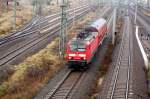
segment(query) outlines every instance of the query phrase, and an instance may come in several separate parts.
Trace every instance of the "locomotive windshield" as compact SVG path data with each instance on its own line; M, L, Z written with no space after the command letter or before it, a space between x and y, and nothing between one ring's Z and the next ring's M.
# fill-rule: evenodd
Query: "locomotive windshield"
M70 46L70 50L73 51L77 51L82 52L86 51L86 49L85 44L82 43L77 41L73 41Z

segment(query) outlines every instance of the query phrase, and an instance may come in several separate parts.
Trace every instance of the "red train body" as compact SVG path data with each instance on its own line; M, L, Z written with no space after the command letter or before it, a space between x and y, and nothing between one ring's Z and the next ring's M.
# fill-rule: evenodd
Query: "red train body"
M96 21L88 27L84 29L75 37L69 41L67 45L66 56L67 62L68 60L69 68L75 69L73 68L83 68L87 67L86 64L90 63L99 46L103 41L107 32L107 27L106 20L101 18L102 19L100 19Z

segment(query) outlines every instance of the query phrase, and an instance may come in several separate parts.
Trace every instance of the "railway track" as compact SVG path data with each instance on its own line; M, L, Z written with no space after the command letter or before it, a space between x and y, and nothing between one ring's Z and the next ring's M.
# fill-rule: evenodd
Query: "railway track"
M45 18L39 18L33 21L32 24L31 26L31 24L24 29L17 31L17 32L10 35L6 37L0 39L0 45L2 45L11 41L27 36L33 34L35 34L41 30L43 30L53 25L55 24L53 23L58 23L60 20L60 13L58 13L53 15L52 15L44 17ZM69 10L68 11L67 9L68 17L73 16L74 12L72 11L75 10L75 14L76 13L82 12L82 10L84 11L85 9L89 9L89 6L88 5L85 5L78 7L74 9Z
M50 30L45 31L46 33L39 35L39 37L34 38L30 41L15 49L10 51L9 52L5 54L0 56L0 64L1 68L6 64L8 63L16 57L20 55L26 51L32 48L37 45L41 42L45 40L46 39L51 38L51 39L56 36L57 36L60 29L60 23L58 23L56 24L50 28L48 29ZM89 12L89 9L85 9L85 10L77 14L76 15L76 20L77 20L87 13L88 10ZM71 24L73 20L73 17L70 17L68 21L68 25L72 25Z
M55 21L53 24L53 26L52 26L45 31L39 35L35 37L23 44L18 46L14 49L10 50L5 53L2 53L0 57L0 69L1 69L11 62L12 61L16 59L18 57L23 54L27 51L30 50L40 44L42 43L40 42L45 42L45 40L51 39L57 36L60 29L60 23L55 24ZM78 10L76 15L75 20L78 20L79 19L86 14L87 14L87 12L91 9L89 8L83 10L82 8L83 11ZM68 26L71 26L73 20L73 16L70 15L70 18L68 20Z
M130 73L132 62L131 64L132 50L132 41L131 37L132 38L129 31L129 18L126 19L127 22L125 23L123 35L121 45L119 50L119 54L115 65L116 65L111 82L112 86L112 87L109 88L109 93L108 91L107 97L110 97L110 99L114 99L121 98L127 99L129 98L128 93L129 95L129 89L130 77ZM127 48L126 49L126 50L123 49Z
M68 71L68 74L67 72L63 79L59 82L57 86L56 86L51 90L47 94L44 98L45 99L71 99L72 96L74 92L73 92L77 86L79 81L83 79L84 79L84 74L86 73L80 72L76 72Z
M140 13L141 12L138 12L137 17L137 26L139 26L139 31L138 35L142 44L144 49L146 53L148 58L150 58L150 43L149 45L150 41L150 30L149 25L150 27L149 23L150 25L149 17L145 15ZM133 17L134 17L134 13L132 9L130 12L132 16Z
M67 73L66 71L64 76L62 76L62 79L57 82L58 83L53 85L56 85L51 87L49 86L45 86L45 88L43 88L43 90L33 99L71 99L75 97L76 94L76 97L78 97L77 91L78 93L79 91L79 89L83 83L82 83L85 79L87 76L88 75L92 76L86 71L82 72L81 71L79 72L73 71L73 72L67 69ZM112 21L109 19L111 19L110 17L106 17L106 13L108 13L110 12L106 10L102 15L104 18L104 15L107 19L107 22L110 23L109 21ZM78 98L74 98L77 99L78 99ZM86 83L85 85L87 85Z
M130 25L129 18L128 16L125 20L124 28L123 29L122 40L118 48L116 48L116 52L119 53L113 57L116 59L113 59L114 63L113 61L111 68L110 66L109 72L106 79L105 79L104 83L106 83L103 88L104 88L101 93L99 99L127 99L131 98L130 93L130 91L132 87L130 85L131 76L132 62L132 35L130 29Z
M148 57L150 58L150 32L147 31L143 28L139 28L139 36L145 51L146 52Z
M147 94L146 76L144 69L143 71L144 66L144 62L140 51L139 46L136 40L136 38L133 31L132 25L129 20L130 20L128 16L125 20L125 23L123 29L122 39L120 43L116 49L112 60L114 60L113 61L104 80L102 84L102 90L99 94L98 99L148 99Z

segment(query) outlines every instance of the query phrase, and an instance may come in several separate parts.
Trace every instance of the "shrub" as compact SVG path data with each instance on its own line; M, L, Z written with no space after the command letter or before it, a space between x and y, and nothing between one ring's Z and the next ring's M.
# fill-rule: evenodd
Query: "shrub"
M8 88L9 87L5 84L1 84L3 85L0 85L0 97L2 97L6 92Z
M5 66L7 67L5 67L0 70L0 85L3 81L7 80L10 76L11 75L15 72L14 71L12 68Z
M32 67L27 68L26 72L26 76L25 77L29 78L27 79L34 78L35 79L40 77L43 73L42 69L39 69L41 68L34 66L30 66Z

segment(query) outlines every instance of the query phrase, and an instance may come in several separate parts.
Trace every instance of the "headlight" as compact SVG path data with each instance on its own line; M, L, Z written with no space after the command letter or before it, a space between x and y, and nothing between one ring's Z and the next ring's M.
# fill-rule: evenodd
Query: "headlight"
M69 56L72 56L70 57L75 56L76 56L76 54L69 54Z
M80 57L86 57L86 54L79 54Z
M72 57L69 57L70 60Z

